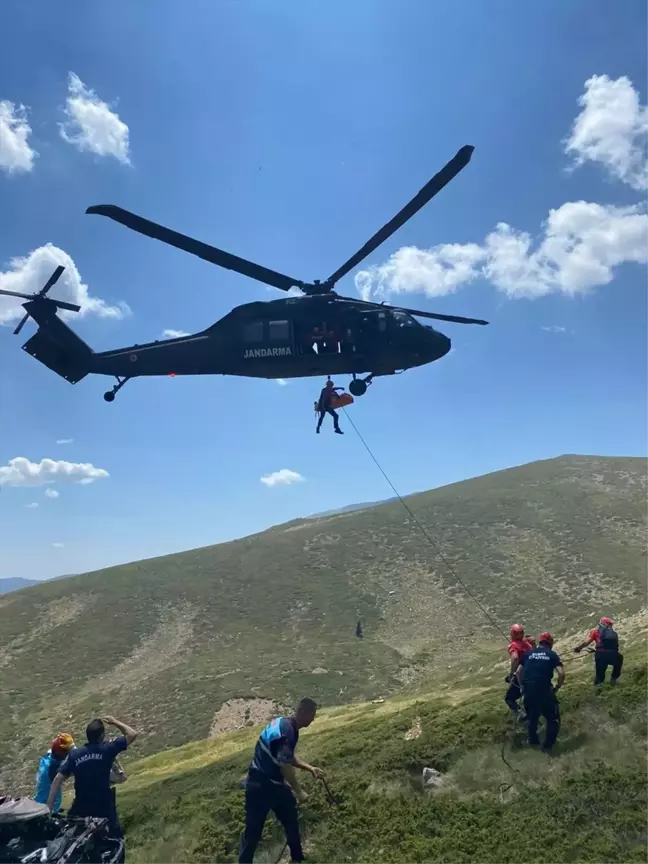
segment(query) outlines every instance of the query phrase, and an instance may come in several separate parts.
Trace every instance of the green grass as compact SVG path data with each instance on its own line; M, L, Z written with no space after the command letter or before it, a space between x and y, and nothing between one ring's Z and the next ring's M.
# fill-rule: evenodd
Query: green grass
M308 778L304 783L311 796L300 814L309 861L408 862L637 862L646 860L646 676L645 645L628 649L621 685L593 690L591 659L568 665L568 680L561 697L562 727L554 757L526 748L523 731L512 725L502 701L503 683L486 691L447 689L417 696L324 711L301 739L301 757L324 768L340 807L329 807L320 786ZM119 807L127 833L129 860L136 862L203 862L236 860L238 839L243 823L243 795L237 784L247 766L258 730L249 729L207 742L197 742L132 763L130 781L119 790ZM281 831L270 816L256 861L275 861L284 843ZM425 765L444 772L447 784L441 791L425 792L419 778ZM417 719L423 731L418 739L406 741L404 735ZM503 749L512 771L500 757Z
M306 691L328 706L415 690L433 677L472 674L484 660L475 660L475 646L490 648L499 637L445 569L398 502L344 514L294 522L241 540L56 581L0 597L0 782L31 785L34 760L56 731L68 729L78 736L90 717L107 712L122 717L142 730L142 752L150 753L208 736L215 712L231 698L268 698L282 709ZM586 628L601 614L626 615L645 605L646 459L568 456L503 471L410 497L407 503L437 539L463 580L503 627L518 619L535 633L549 625L558 635ZM363 621L364 640L354 638L356 619Z

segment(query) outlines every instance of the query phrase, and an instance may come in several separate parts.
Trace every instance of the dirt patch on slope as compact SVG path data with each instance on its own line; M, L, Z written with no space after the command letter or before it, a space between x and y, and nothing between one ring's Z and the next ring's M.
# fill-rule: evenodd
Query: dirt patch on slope
M67 597L54 600L38 608L39 622L19 637L13 640L0 650L0 667L7 665L15 655L31 649L33 645L54 628L68 624L78 618L96 599L92 594L74 594Z
M210 729L209 737L213 738L217 735L266 722L275 714L275 705L272 700L264 699L241 699L231 699L224 703L214 716Z
M104 693L112 689L137 688L148 678L166 670L175 665L189 652L193 639L193 622L198 610L191 604L185 603L174 607L166 606L160 607L159 622L155 630L141 641L139 646L133 650L131 654L108 672L87 682L79 694L80 699L98 692Z

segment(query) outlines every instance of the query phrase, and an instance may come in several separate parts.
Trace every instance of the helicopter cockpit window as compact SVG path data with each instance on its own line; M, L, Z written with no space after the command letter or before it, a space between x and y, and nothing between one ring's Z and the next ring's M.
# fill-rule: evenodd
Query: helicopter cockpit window
M264 321L252 321L244 324L243 329L243 338L245 342L249 343L262 342L264 338Z
M289 341L289 322L286 320L278 320L272 321L272 320L268 322L269 332L269 341L278 341L285 342Z
M412 316L405 312L397 310L392 313L394 320L399 327L408 327L417 326L417 322Z

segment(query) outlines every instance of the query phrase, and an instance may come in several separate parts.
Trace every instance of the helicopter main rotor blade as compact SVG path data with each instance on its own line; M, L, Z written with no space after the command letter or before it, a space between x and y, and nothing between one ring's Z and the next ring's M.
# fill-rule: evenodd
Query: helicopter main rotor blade
M394 307L386 306L382 308L389 308L408 313L415 316L456 323L468 324L487 325L490 323L482 319L467 318L460 316L447 315L422 311L404 307Z
M334 284L351 270L386 240L447 185L470 161L474 148L470 145L465 145L457 153L417 194L400 212L387 223L354 255L333 274L326 282Z
M226 269L232 270L271 286L287 291L294 287L302 287L303 282L229 253L153 222L115 205L97 205L87 208L86 214L105 216L135 231L173 246Z

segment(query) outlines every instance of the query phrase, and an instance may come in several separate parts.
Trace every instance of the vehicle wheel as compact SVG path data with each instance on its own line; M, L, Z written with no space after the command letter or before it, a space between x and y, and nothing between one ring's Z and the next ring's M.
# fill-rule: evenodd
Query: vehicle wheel
M355 379L350 382L349 387L349 391L354 397L358 397L363 395L366 393L367 387L366 383L362 380L359 379Z
M104 393L103 397L106 402L113 402L115 399L115 395L112 391L108 391Z

